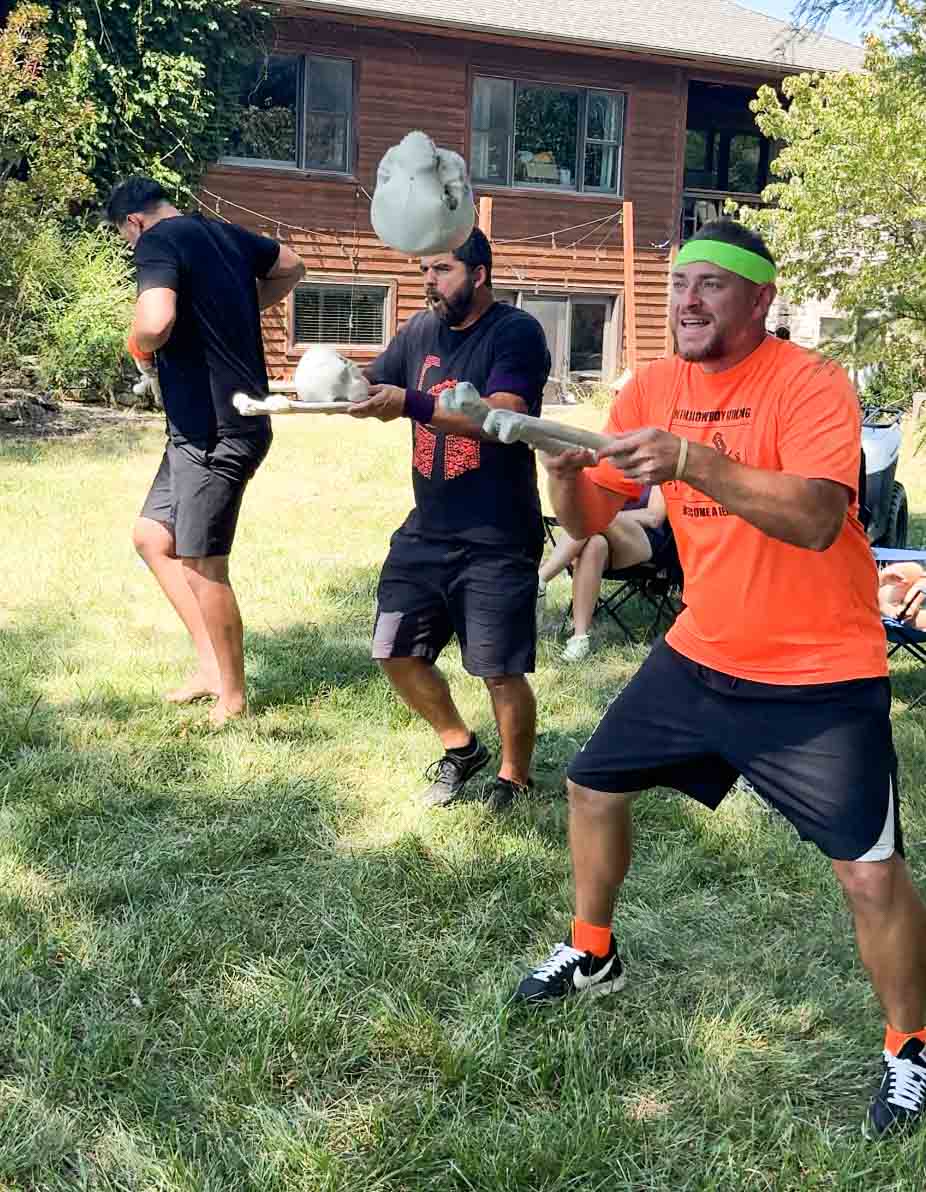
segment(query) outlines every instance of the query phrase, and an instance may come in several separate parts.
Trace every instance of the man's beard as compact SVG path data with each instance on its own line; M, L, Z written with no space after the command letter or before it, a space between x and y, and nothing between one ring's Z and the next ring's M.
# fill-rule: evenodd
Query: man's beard
M435 292L428 293L427 297L432 309L444 323L450 326L456 326L463 322L470 313L475 291L475 283L471 278L467 278L458 291L450 298L443 298Z
M675 353L687 362L702 362L706 360L720 359L726 355L726 347L722 333L715 330L705 345L697 350L690 349L683 352L679 347L677 334L673 329L673 336Z

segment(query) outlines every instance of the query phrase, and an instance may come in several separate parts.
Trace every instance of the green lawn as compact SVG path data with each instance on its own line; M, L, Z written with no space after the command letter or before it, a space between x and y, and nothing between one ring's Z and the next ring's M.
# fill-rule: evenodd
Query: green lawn
M505 1009L513 983L563 935L571 905L561 776L567 760L645 653L606 639L587 665L566 670L546 640L536 678L540 716L537 799L496 820L481 805L425 814L412 798L436 749L429 732L397 705L367 654L377 567L409 503L408 428L308 418L279 423L276 445L249 492L233 563L245 621L254 717L221 736L208 733L204 707L178 711L161 705L158 693L183 675L190 659L181 630L129 544L130 526L158 461L159 429L134 425L93 440L0 448L0 909L0 1189L188 1192L650 1192L841 1189L923 1192L926 1134L900 1145L865 1146L858 1130L881 1048L880 1014L855 955L847 915L827 864L747 794L733 795L713 817L673 794L651 794L639 802L637 858L619 915L619 941L630 971L626 992L608 1000L526 1013ZM926 880L926 709L903 711L923 680L899 667L894 698L910 860ZM465 713L494 744L488 700L451 651L446 666ZM913 540L926 542L926 480L909 452L903 469L918 516ZM568 416L594 426L603 415L584 409Z

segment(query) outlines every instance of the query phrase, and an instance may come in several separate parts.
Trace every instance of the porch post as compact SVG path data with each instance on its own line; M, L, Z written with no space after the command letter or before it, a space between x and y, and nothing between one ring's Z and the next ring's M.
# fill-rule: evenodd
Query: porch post
M630 200L622 203L624 289L624 321L627 349L626 367L632 372L636 370L637 361L635 278L634 223L633 204Z
M491 242L492 234L492 220L493 198L490 196L482 196L479 201L479 208L478 225L480 229Z

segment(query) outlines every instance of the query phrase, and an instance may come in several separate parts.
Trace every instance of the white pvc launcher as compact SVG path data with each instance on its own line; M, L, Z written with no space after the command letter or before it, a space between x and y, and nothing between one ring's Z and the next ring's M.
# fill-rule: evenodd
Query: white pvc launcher
M347 413L351 404L365 401L369 395L369 384L358 366L329 348L317 345L306 350L299 362L293 382L270 382L270 396L258 398L244 393L233 394L232 402L236 410L245 417L273 414L310 413L316 414ZM292 393L296 395L295 401L286 395Z
M475 206L465 161L459 154L436 146L433 140L420 130L407 134L399 144L389 149L379 164L371 211L372 228L383 243L410 256L434 255L454 251L464 243L472 231L475 223Z

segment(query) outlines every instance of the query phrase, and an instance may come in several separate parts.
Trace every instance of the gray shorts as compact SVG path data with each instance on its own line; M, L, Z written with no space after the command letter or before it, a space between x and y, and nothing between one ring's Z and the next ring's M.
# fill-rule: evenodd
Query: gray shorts
M169 442L139 516L167 525L174 534L176 555L182 558L200 558L229 555L233 542L244 489L269 450L271 437L227 436L207 445Z

